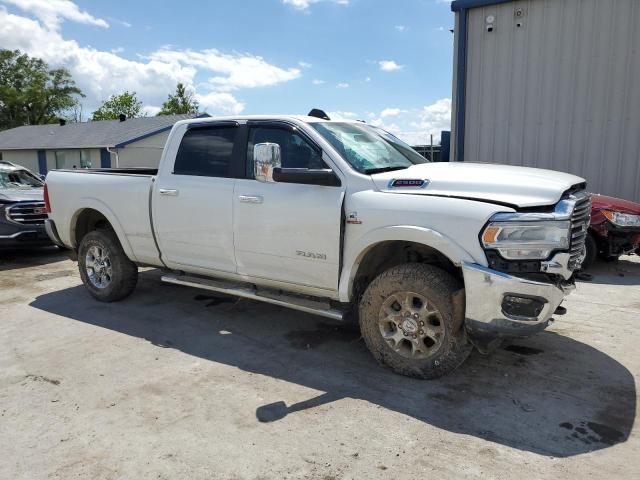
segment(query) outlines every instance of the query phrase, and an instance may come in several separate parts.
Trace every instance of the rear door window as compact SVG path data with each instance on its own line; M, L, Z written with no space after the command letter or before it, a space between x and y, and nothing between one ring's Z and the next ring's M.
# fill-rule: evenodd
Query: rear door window
M218 177L233 177L233 159L234 149L238 128L234 126L200 127L189 129L183 137L176 157L173 174L184 175Z

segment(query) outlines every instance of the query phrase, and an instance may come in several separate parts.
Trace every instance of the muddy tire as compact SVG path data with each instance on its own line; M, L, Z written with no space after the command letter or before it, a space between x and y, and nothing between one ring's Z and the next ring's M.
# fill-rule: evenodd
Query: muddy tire
M78 252L78 264L80 275L85 286L91 295L98 300L104 302L112 302L122 300L131 294L137 284L138 272L137 266L126 256L116 235L113 230L104 228L91 231L82 239Z
M593 266L598 256L598 248L597 243L592 234L590 232L586 238L585 244L586 252L585 258L581 266L581 269L586 270Z
M468 339L463 324L463 311L455 308L454 298L461 293L462 287L454 277L435 266L423 264L404 264L387 270L372 281L362 297L359 306L359 319L362 335L369 349L378 362L389 367L398 374L424 379L438 378L454 370L464 362L472 350L472 345Z

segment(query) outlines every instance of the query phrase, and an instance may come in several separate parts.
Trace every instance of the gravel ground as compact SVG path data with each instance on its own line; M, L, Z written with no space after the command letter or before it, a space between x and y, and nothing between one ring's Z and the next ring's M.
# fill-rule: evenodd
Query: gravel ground
M597 265L592 282L583 282L565 304L569 311L544 333L506 345L487 358L474 353L462 368L444 379L426 382L400 377L376 365L357 333L323 319L261 303L218 297L196 290L161 284L158 270L143 271L135 294L119 304L102 304L91 299L81 285L75 264L53 249L34 253L0 252L0 479L294 479L461 478L640 478L640 430L634 427L640 366L640 257L626 257L618 263Z

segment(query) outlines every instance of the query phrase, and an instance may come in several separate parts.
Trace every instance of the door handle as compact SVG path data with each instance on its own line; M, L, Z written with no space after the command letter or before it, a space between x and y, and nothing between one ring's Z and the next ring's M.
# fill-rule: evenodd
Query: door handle
M165 196L178 196L179 191L176 189L169 189L159 188L159 194Z
M239 201L243 203L259 204L263 203L263 198L262 196L244 195L239 195Z

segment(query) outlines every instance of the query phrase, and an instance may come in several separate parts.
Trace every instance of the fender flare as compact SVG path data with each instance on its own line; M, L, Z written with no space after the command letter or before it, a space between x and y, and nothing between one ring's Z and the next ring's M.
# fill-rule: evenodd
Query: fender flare
M77 207L71 218L70 225L69 239L75 249L79 246L75 242L75 229L78 217L83 210L90 209L97 211L105 217L112 227L115 232L126 255L134 262L137 260L123 228L116 216L106 203L95 198L80 198L81 207Z
M428 228L408 225L396 225L378 228L369 232L346 249L344 259L344 267L341 273L338 294L341 302L349 302L352 296L354 279L362 261L371 248L382 242L389 241L406 241L425 245L439 252L449 259L454 265L461 266L463 262L475 263L474 259L469 252L448 236L437 231Z

